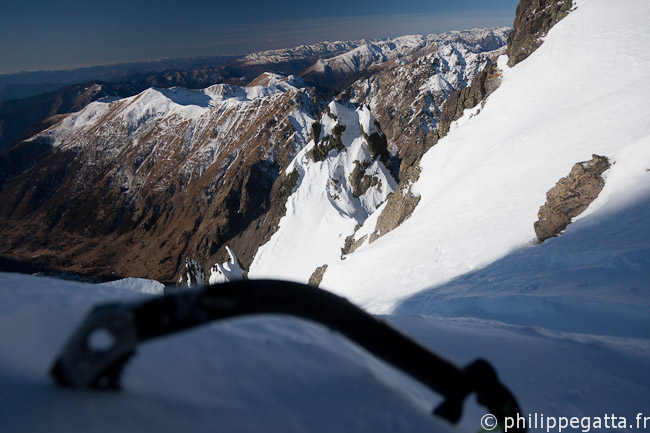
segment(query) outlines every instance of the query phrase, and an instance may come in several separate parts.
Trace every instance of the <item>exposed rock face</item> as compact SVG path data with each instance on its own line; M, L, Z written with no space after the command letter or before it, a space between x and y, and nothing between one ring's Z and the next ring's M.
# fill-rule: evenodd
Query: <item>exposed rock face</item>
M516 16L513 24L514 29L509 35L507 40L508 44L509 66L513 66L525 59L541 45L543 37L547 34L551 27L567 15L573 6L573 0L520 0L516 10Z
M374 242L376 239L397 227L405 220L410 217L421 198L415 195L411 191L411 187L418 177L420 172L419 165L407 168L398 188L388 199L385 208L378 218L374 231L369 238L369 242Z
M5 174L6 189L0 192L0 251L16 259L59 270L148 277L167 282L176 281L182 266L181 257L193 257L203 267L224 259L226 242L239 252L243 267L251 260L256 248L284 211L282 199L296 182L279 175L309 138L310 123L322 107L320 99L300 84L294 86L280 76L268 85L248 88L226 85L213 86L205 91L171 90L148 90L137 96L108 103L97 102L64 119L56 126L18 148L12 160L25 160L26 172ZM35 161L19 150L39 150L40 160ZM241 237L248 230L246 243L256 246L241 246Z
M497 68L496 64L492 63L476 75L470 86L455 91L451 93L441 112L438 133L439 138L446 136L452 123L463 115L465 109L470 109L475 107L489 96L492 92L498 88L501 82L501 74Z
M609 159L603 156L593 155L592 160L578 163L574 165L569 175L561 179L552 189L547 192L547 201L540 209L538 213L538 220L533 224L539 244L549 238L560 235L570 223L572 219L582 213L598 195L604 186L602 175L610 166Z
M383 132L375 132L369 135L365 133L365 131L361 130L361 133L368 143L373 158L381 160L389 168L390 160L390 154L388 148L387 139ZM380 130L379 122L376 123L376 128Z
M312 275L309 279L308 284L315 287L318 287L322 281L322 279L328 267L328 265L326 264L316 269Z
M317 162L322 161L327 157L330 151L334 150L339 152L345 148L342 143L341 134L345 129L345 125L338 125L332 130L332 134L315 139L315 144L310 153L313 160ZM320 122L318 127L313 129L312 135L317 137L320 132Z
M424 135L424 139L416 143L402 161L400 170L401 176L399 188L388 198L386 206L378 219L374 232L370 235L369 242L373 242L378 238L394 229L411 216L420 199L411 192L411 186L418 180L420 172L419 162L423 154L441 138L447 134L452 122L460 118L466 109L475 107L497 88L500 83L500 75L495 64L491 64L477 74L471 86L452 91L439 114L439 126L436 132Z
M366 160L362 163L355 161L355 168L349 176L349 181L352 188L353 196L358 198L364 195L370 188L375 187L381 193L381 180L374 176L368 175L366 171L370 164Z
M186 258L177 283L178 286L185 286L187 287L200 286L205 284L205 274L203 270L196 260L192 258Z
M409 145L408 150L404 152L400 172L400 185L398 190L389 197L387 205L377 221L376 229L370 237L370 242L395 228L411 215L420 200L410 192L410 185L419 178L419 170L415 169L423 154L440 139L447 135L453 122L461 117L466 109L474 108L498 88L501 82L501 75L495 63L489 62L484 68L472 75L471 85L450 89L444 100L442 107L434 111L432 126L429 133L423 129ZM507 41L508 45L507 50L510 58L509 65L513 66L528 56L542 43L541 39L553 25L568 14L573 5L573 0L521 0L517 8L514 29L508 36ZM503 51L497 50L487 59L494 60ZM388 133L392 130L386 127L384 129ZM405 128L407 135L410 128ZM410 167L412 171L406 174ZM382 117L377 115L381 122Z
M359 240L355 240L356 229L357 231L360 227L360 225L355 228L355 233L349 236L345 240L344 245L341 249L341 259L344 259L344 256L353 252L357 250L361 246L365 243L368 237L367 235L362 236Z

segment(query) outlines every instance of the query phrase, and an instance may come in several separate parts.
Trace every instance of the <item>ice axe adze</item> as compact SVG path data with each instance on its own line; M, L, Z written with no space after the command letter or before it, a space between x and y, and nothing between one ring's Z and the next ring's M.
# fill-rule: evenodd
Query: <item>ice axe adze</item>
M365 312L345 299L323 290L295 283L267 280L248 280L227 283L194 290L187 290L139 301L99 305L92 310L66 343L50 372L59 385L78 388L119 389L122 367L134 354L139 343L219 320L255 314L274 314L295 316L319 323L343 335L372 354L405 373L446 398L433 412L455 424L461 418L464 399L471 393L476 393L478 401L503 424L506 417L516 417L520 412L519 405L509 390L500 383L494 370L487 361L479 360L462 369L431 351L381 320Z

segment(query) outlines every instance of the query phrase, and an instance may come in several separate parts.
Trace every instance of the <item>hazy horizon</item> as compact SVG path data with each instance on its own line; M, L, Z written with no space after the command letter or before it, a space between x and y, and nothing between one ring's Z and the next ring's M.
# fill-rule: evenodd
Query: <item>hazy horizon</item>
M20 1L0 0L0 27L4 28L0 36L0 74L62 70L127 63L183 58L238 55L264 50L285 48L318 42L432 33L473 28L511 26L517 0L498 0L486 5L483 1L471 0L460 5L449 0L424 1L412 0L387 4L361 1L349 6L340 0L331 1L327 8L287 0L270 4L258 0L242 5L223 4L201 0L188 1L181 12L169 1L145 2L134 5L122 0L101 7L77 1L68 1L65 8L37 0Z

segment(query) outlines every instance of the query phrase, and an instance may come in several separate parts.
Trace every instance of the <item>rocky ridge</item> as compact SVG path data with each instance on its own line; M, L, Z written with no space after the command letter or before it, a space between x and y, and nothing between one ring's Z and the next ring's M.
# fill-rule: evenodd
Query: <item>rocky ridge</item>
M268 242L260 246L250 267L249 276L258 278L272 276L286 279L307 281L311 275L303 273L305 268L316 267L330 260L339 258L345 239L374 212L398 186L385 163L389 158L383 134L367 106L357 107L332 101L312 127L312 139L291 163L285 173L298 173L297 184L286 203L287 214L280 220L278 230L271 237ZM308 263L307 267L295 267L294 263Z
M51 91L22 99L0 101L0 150L29 138L53 124L48 117L79 111L89 103L107 96L123 98L133 96L151 87L163 88L178 87L201 89L214 84L222 83L238 85L248 85L262 73L267 72L289 75L300 75L310 79L309 84L327 91L332 88L341 89L343 81L348 84L356 79L361 69L341 70L337 76L341 82L332 80L328 74L310 73L315 65L369 44L382 46L381 54L365 61L365 67L375 66L394 56L393 52L398 48L392 39L373 39L371 40L327 42L278 50L263 51L237 57L194 59L172 59L167 62L160 62L159 68L168 65L169 69L160 72L120 74L117 68L105 67L106 71L98 75L98 80L91 81L88 77L80 84L67 85ZM467 44L480 45L488 49L502 42L487 29L475 29L471 31L449 32L441 35L413 36L401 38L419 38L423 40L444 39L448 41L462 41ZM405 58L414 54L402 49L399 55ZM89 76L82 70L78 70L81 77ZM68 71L70 76L68 80L74 76L75 71ZM58 73L43 71L48 76Z

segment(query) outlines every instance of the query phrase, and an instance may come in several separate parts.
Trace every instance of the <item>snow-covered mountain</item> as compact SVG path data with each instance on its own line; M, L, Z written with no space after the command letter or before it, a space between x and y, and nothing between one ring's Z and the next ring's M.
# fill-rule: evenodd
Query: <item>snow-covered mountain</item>
M314 133L312 141L299 153L286 170L290 177L294 172L298 179L293 192L286 202L286 214L280 221L279 228L269 241L260 247L250 267L249 277L267 276L284 279L308 281L315 269L324 263L340 258L346 240L386 199L398 186L388 168L390 158L385 138L367 106L356 109L332 101L317 123L312 126Z
M224 246L225 241L236 235L262 214L268 213L272 186L279 173L308 142L311 124L323 105L322 99L298 78L264 74L249 87L219 84L203 90L171 89L150 89L131 98L98 100L25 144L44 148L46 155L2 192L4 217L24 221L27 217L49 222L39 230L47 238L59 231L67 241L52 243L50 248L62 248L73 236L80 235L88 240L83 251L72 251L65 247L57 256L64 261L70 252L76 263L93 262L96 271L150 277L167 281L174 280L185 250L202 251L201 257L190 253L201 261ZM237 253L249 258L255 250L250 251ZM35 256L51 256L51 249ZM130 246L121 251L120 244ZM32 188L35 182L43 188ZM8 244L10 250L20 250Z
M310 45L302 45L292 48L262 51L246 55L239 61L244 65L280 63L313 58L318 59L309 70L322 71L326 68L342 73L359 72L373 65L378 65L394 59L404 61L416 59L419 51L424 49L431 50L439 43L463 43L475 51L491 51L504 45L507 35L511 29L507 27L491 29L480 28L463 31L452 31L439 34L421 35L407 35L395 38L379 38L350 41L323 42Z
M316 59L333 57L357 48L364 41L337 41L335 42L324 42L316 44L306 45L301 45L293 48L269 50L252 53L244 56L241 62L246 65L276 63L299 60L307 58L316 58Z
M395 151L402 157L406 157L408 164L413 163L408 153L420 155L425 142L431 142L439 129L441 112L443 105L454 91L468 86L485 67L495 61L505 48L484 52L460 42L442 42L438 41L433 51L426 54L422 54L410 62L398 61L368 78L362 78L353 83L342 95L353 103L368 105L380 123Z
M391 39L383 39L363 40L354 43L355 47L335 56L320 59L304 73L305 77L315 80L319 84L343 90L363 72L368 70L379 69L412 62L425 54L441 52L441 46L450 47L456 46L476 54L497 49L504 45L509 28L499 28L497 29L476 29L469 31L427 35L409 35Z
M313 189L311 201L324 203L338 194L327 190L340 182L341 192L332 209L346 221L341 229L333 219L328 232L341 236L326 256L316 254L313 263L331 261L353 232L397 186L399 159L408 154L408 144L393 125L385 137L371 112L378 112L385 118L385 111L378 110L378 100L387 96L375 89L363 94L356 90L345 91L335 99L308 84L321 79L310 73L299 77L264 72L244 86L220 83L201 90L177 88L152 88L129 98L105 97L72 114L58 118L54 126L17 146L0 165L0 180L3 184L0 218L7 221L0 247L3 254L44 267L92 274L147 277L169 282L186 279L183 269L188 258L197 262L206 276L212 265L229 262L228 245L247 271L259 247L269 241L290 204L287 200L300 180L303 189L311 182L293 175L288 166L310 173L305 157L329 167L330 186ZM484 51L505 42L506 29L472 31L361 42L357 44L328 44L250 55L247 61L261 65L318 55L331 56L340 51L346 52L322 61L356 60L363 47L376 53L350 70L340 70L337 76L351 78L361 70L368 76L390 70L398 71L389 77L397 90L413 79L420 99L428 101L426 108L413 111L406 94L390 111L409 124L411 138L432 132L440 115L438 108L454 89L462 89L495 56ZM334 142L336 128L345 128L339 156L325 152L314 160L314 149L303 150L311 143L319 150ZM351 89L363 88L365 81L358 81ZM317 135L311 125L319 118ZM342 117L329 122L338 110Z

